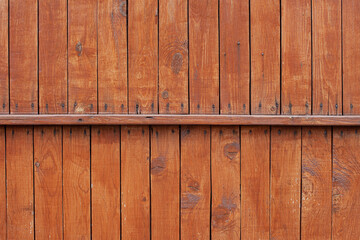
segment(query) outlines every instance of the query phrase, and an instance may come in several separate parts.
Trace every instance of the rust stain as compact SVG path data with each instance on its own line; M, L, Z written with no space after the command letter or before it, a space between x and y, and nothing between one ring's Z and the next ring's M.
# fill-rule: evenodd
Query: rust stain
M224 152L225 156L231 160L232 160L236 157L240 150L240 146L239 143L234 142L232 143L226 144L224 148Z
M197 195L189 193L185 193L183 197L182 195L181 202L181 208L184 209L193 209L197 204L200 201L201 197Z
M167 159L163 156L160 156L158 157L153 159L151 163L151 174L154 175L161 174L159 173L163 172L166 168Z

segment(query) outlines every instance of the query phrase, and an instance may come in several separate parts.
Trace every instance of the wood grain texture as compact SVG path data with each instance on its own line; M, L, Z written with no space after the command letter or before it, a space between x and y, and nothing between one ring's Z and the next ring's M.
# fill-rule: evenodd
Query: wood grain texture
M168 0L166 1L159 1L159 85L159 113L170 113L175 114L188 113L188 23L187 0Z
M270 235L270 151L270 127L266 126L250 126L248 127L241 127L241 211L241 239L269 239Z
M139 114L154 113L158 113L158 95L157 91L158 85L158 17L159 13L157 8L158 6L158 0L129 0L128 5L128 53L129 59L128 63L129 75L129 113L135 113Z
M358 47L360 44L360 30L358 27L360 23L360 17L359 13L360 9L360 1L354 0L342 0L342 21L343 53L343 110L344 114L360 114L360 92L359 88L360 84L360 48Z
M300 219L301 187L301 127L275 127L271 129L271 159L270 214L270 239L300 239Z
M210 126L185 126L181 128L181 214L181 239L210 239L210 216L211 210L210 201L211 197L210 166L211 162L210 155Z
M331 239L331 217L332 177L332 140L331 129L330 127L320 128L302 128L302 198L301 221L301 239Z
M120 209L120 130L119 126L97 126L91 128L91 176L92 192L91 196L92 232L92 239L120 239L121 216Z
M99 113L127 113L127 11L126 0L100 0L98 3L98 81L98 103Z
M202 1L194 0L189 0L189 80L190 102L190 114L219 114L219 54L218 21L218 0L212 0Z
M251 51L251 114L280 114L280 0L271 0L265 1L257 0L253 0L250 5Z
M231 0L222 0L219 7L220 29L220 110L221 114L249 114L250 108L249 90L250 84L250 63L249 32L249 1Z
M39 113L67 113L67 32L67 0L41 0L39 3L39 80Z
M1 28L0 35L0 114L9 114L9 60L8 55L9 51L8 32L9 34L8 23L9 18L8 9L8 0L0 0L0 30Z
M10 12L9 25L10 43L9 42L10 53L10 113L17 114L21 113L36 114L38 113L38 34L38 24L37 20L38 4L38 0L26 0L22 1L14 0L9 0Z
M59 239L63 239L63 217L62 178L62 128L58 126L48 126L42 127L34 127L34 181L35 203L35 239L48 239L52 238Z
M239 126L218 126L211 129L211 157L212 201L211 228L212 239L240 239L240 157L240 139Z
M313 114L336 115L342 115L342 109L342 58L341 47L342 49L341 24L341 0L321 0L317 1L312 1L313 6L312 6L313 55Z
M90 131L89 127L85 126L83 127L64 127L63 130L63 205L64 239L90 239L91 230L90 221L91 217L90 206L90 149Z
M150 171L150 159L149 126L121 126L121 190L122 234L122 239L146 240L150 239L150 179L149 173Z
M281 80L282 88L281 109L282 114L311 114L311 87L312 74L311 61L312 57L311 48L311 0L292 0L290 1L282 1L281 8L282 27L281 52L282 76Z
M0 239L6 239L7 219L7 203L6 184L6 166L5 145L5 129L4 127L0 127Z
M6 127L6 161L7 201L7 239L34 239L34 218L33 173L33 127Z
M179 133L179 126L153 126L151 133L151 229L152 239L179 239L180 223L180 196L179 192L180 188L180 156Z
M359 191L360 175L360 151L359 147L360 141L360 128L334 128L333 133L333 170L332 211L332 239L357 239L360 235L360 229L358 228L360 221L360 195Z
M68 113L97 113L97 1L93 0L69 0L68 3Z

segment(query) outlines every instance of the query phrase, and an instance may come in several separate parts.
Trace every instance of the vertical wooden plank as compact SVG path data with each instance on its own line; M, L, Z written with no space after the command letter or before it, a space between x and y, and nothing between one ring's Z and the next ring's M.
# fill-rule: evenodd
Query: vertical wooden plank
M9 20L8 11L8 0L0 0L0 30L1 28L0 35L0 114L4 113L7 114L9 113L9 73L8 44L8 31L9 33L8 24L8 18Z
M9 19L10 23L10 44L9 42L10 51L10 112L14 114L29 113L38 113L38 48L38 29L37 24L38 15L37 0L25 0L21 1L15 0L9 0L10 8L10 15Z
M270 170L270 128L266 126L248 126L241 127L241 211L241 239L269 239L270 233Z
M357 239L360 235L359 222L360 224L360 194L359 190L360 176L360 151L359 147L360 143L360 128L334 128L333 137L333 172L332 211L332 239Z
M360 48L357 46L360 46L360 30L358 26L360 25L360 17L359 13L360 9L360 1L356 0L342 0L342 18L343 30L342 32L343 40L343 106L344 114L360 114L360 92L359 88L360 84Z
M219 7L220 19L220 108L221 114L249 114L250 109L249 100L250 65L249 32L249 1L229 0L222 0Z
M35 233L36 239L47 239L51 238L59 239L63 239L62 212L62 162L62 130L60 126L53 126L45 127L41 126L34 129L34 170L35 206L36 211L35 218Z
M282 67L282 78L281 82L282 86L282 95L281 102L282 114L311 114L311 62L311 0L293 0L291 1L282 1L281 7L282 29L281 41L282 51L281 61Z
M179 239L180 223L179 225L180 203L179 189L180 187L180 161L179 138L179 126L154 126L151 135L151 228L152 239Z
M118 126L93 126L91 132L91 173L92 195L92 239L120 239L120 222L121 218L120 207L120 130Z
M312 1L313 7L313 22L313 101L313 114L336 115L342 115L342 62L341 50L342 46L341 39L341 0L318 0L316 1Z
M181 239L210 239L210 214L211 210L210 205L211 194L210 169L210 143L210 126L184 126L181 130L181 231Z
M4 127L0 127L0 239L6 239L6 234L7 222L6 218L7 214L7 210L6 187L6 168L5 147L5 129Z
M99 113L127 113L127 25L127 21L126 10L127 12L126 0L100 0L98 3L98 95Z
M251 47L251 114L280 114L279 104L280 106L280 0L270 0L266 1L256 0L252 0L250 5Z
M67 0L41 0L39 3L39 109L40 113L67 113Z
M190 53L189 58L189 78L190 100L190 113L195 114L219 114L219 50L218 27L218 0L209 0L205 1L189 0L189 49Z
M7 204L7 239L34 239L34 218L33 185L33 127L6 127L6 160Z
M157 91L158 79L158 8L157 10L158 0L128 0L128 30L129 78L129 113L134 113L138 114L143 113L158 113L158 95Z
M90 239L90 176L90 130L88 126L77 127L67 126L63 128L63 203L64 239L70 239L74 238L79 239Z
M321 128L310 127L302 129L302 198L301 221L301 239L331 239L331 216L332 174L332 165L331 128L327 127Z
M148 126L121 126L121 194L122 220L122 239L139 239L143 240L150 239L150 178L149 174L150 168L149 130Z
M93 0L69 0L68 3L68 85L68 107L69 113L97 113L97 1Z
M301 168L301 127L277 127L270 130L272 131L271 138L271 186L270 209L270 238L281 239L300 239L300 216Z
M240 145L239 126L214 126L211 130L211 160L212 182L212 206L211 225L212 239L240 239Z
M188 113L188 43L187 0L168 0L166 1L159 1L159 8L160 16L159 23L159 113Z

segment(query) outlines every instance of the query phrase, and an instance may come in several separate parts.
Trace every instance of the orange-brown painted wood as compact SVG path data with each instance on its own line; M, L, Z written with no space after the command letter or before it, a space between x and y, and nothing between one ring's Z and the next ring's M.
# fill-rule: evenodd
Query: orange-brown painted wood
M332 188L332 130L330 127L320 128L302 128L302 188L301 221L301 239L331 239L331 234Z
M34 128L34 179L35 207L36 211L35 218L35 239L42 239L51 238L62 239L63 237L63 190L62 185L63 181L62 174L63 170L62 165L62 128L59 126L43 126Z
M97 46L97 1L91 0L69 0L68 3L68 112L81 114L86 113L97 113Z
M158 0L130 0L128 3L128 51L129 87L129 113L145 114L158 113L158 30Z
M38 114L38 20L38 0L27 0L21 1L13 0L9 0L9 40L10 38L9 49L10 64L9 68L10 74L10 113L17 114L25 113L30 114Z
M92 188L91 199L92 229L92 239L120 239L121 234L120 229L121 229L120 196L120 130L119 126L97 126L91 128L91 184Z
M72 238L83 239L91 239L91 207L90 164L90 128L86 126L76 127L63 127L63 223L64 239Z
M168 0L166 1L159 1L159 85L159 113L170 113L174 114L179 113L188 113L188 29L188 23L187 0Z
M121 129L121 211L122 215L121 221L122 239L147 240L151 239L150 230L150 178L149 174L150 170L150 145L149 126L122 126Z
M210 139L210 126L185 126L181 128L181 213L181 226L180 233L182 239L210 239L210 218L211 208L210 204L211 196L211 184L210 177L211 173L210 168L211 163L210 154L210 148L211 144Z
M61 0L55 1L51 0L41 0L39 3L39 44L38 48L39 52L39 77L38 81L39 89L39 112L47 114L63 113L67 113L67 63L68 65L67 56L67 0Z
M249 114L250 108L249 90L250 84L250 70L249 27L249 1L229 0L219 1L220 41L220 110L221 114Z
M219 114L219 58L218 15L218 1L216 0L201 1L195 0L189 0L189 68L190 114Z
M0 0L0 29L1 27L0 36L0 114L9 114L9 43L8 39L9 33L8 25L9 15L8 8L9 8L8 4L8 0Z
M7 187L6 191L7 207L7 219L6 223L7 233L7 239L34 239L34 206L33 163L33 127L6 127L6 177Z
M151 231L152 239L179 239L180 225L180 171L180 154L179 131L179 126L153 126L151 133L151 207Z
M291 239L300 239L300 221L301 187L301 127L271 127L271 149L270 202L270 238Z
M98 18L97 22L98 30L98 113L127 113L127 9L126 0L112 0L108 1L104 0L100 0L98 3Z
M7 229L7 203L6 184L6 170L5 141L5 129L4 127L0 127L0 238L2 239L6 239Z
M270 235L270 151L270 127L266 126L260 126L254 127L241 127L241 209L241 239L269 239Z
M211 128L211 182L212 201L211 228L212 239L240 239L240 206L240 151L240 139L239 126L217 126Z

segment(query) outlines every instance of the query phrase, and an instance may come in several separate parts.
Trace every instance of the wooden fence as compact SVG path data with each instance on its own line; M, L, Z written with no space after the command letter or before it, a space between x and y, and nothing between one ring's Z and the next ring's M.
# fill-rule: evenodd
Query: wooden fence
M176 239L360 239L360 232L360 97L360 0L0 0L0 239Z

